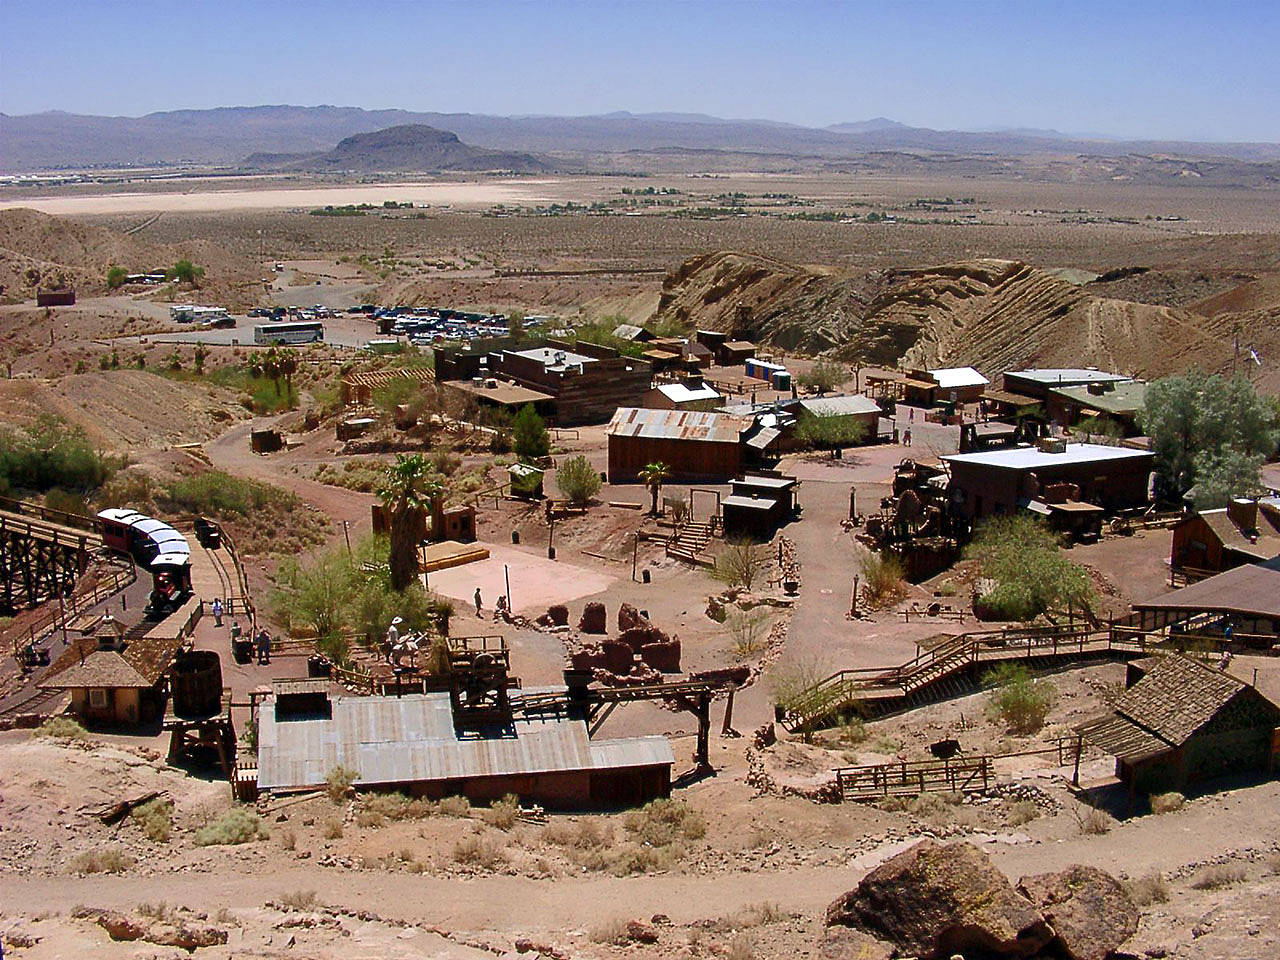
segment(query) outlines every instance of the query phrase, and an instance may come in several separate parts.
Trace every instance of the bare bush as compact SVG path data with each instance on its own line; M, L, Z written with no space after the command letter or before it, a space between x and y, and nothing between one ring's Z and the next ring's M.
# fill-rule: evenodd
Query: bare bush
M768 613L758 607L748 611L736 611L727 618L726 623L731 639L731 651L736 660L745 660L763 651L767 635Z
M344 827L341 820L335 818L327 821L323 829L323 835L325 839L331 840L343 838L344 833Z
M1012 803L1009 807L1006 816L1009 824L1013 826L1020 826L1039 818L1043 812L1038 804L1029 800L1023 800Z
M1151 874L1127 881L1125 887L1134 903L1140 907L1145 907L1155 903L1165 903L1169 898L1169 886L1161 874Z
M341 765L336 765L329 773L326 778L326 791L330 799L335 803L340 803L347 797L351 790L353 785L360 775L358 771L347 768Z
M1158 815L1174 812L1182 808L1185 803L1185 797L1179 792L1170 792L1151 796L1150 801L1151 812Z
M236 845L267 838L268 831L257 814L242 807L234 807L228 810L217 819L197 829L194 836L194 842L199 846L228 845Z
M470 817L471 806L469 800L463 796L448 796L440 800L437 806L438 811L442 816L457 817Z
M69 867L72 872L78 874L120 874L136 865L136 859L117 846L108 846L80 853L71 859Z
M1190 884L1193 889L1200 890L1217 890L1243 882L1246 877L1246 868L1241 864L1228 864L1210 865L1203 867L1194 874Z
M315 909L318 903L318 898L315 891L294 891L280 896L278 902L281 908L286 911L309 912Z
M157 797L135 808L131 813L131 818L137 822L148 839L158 842L168 842L172 832L172 820L173 802L163 797Z
M1084 835L1102 835L1108 833L1114 823L1113 819L1105 812L1097 808L1090 808L1085 814L1077 817L1080 831Z
M453 850L453 860L460 865L482 870L494 870L506 862L506 854L499 844L491 838L473 834L458 841Z
M762 576L770 561L769 555L762 546L748 539L743 538L730 541L726 549L717 556L711 574L715 579L724 583L731 587L740 587L749 591L758 579Z
M501 799L492 802L489 808L484 814L485 823L504 831L510 830L518 822L520 814L520 807L519 798L512 794L508 794Z

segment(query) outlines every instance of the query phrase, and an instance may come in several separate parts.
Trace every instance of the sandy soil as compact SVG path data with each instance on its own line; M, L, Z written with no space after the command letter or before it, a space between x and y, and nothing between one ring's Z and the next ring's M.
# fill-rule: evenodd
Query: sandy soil
M290 189L194 190L187 192L119 193L94 196L49 196L0 201L0 209L28 208L55 215L66 216L137 214L176 212L213 212L307 208L371 203L379 206L387 199L418 204L480 208L499 203L536 203L549 199L541 180L483 182L420 182L312 187Z

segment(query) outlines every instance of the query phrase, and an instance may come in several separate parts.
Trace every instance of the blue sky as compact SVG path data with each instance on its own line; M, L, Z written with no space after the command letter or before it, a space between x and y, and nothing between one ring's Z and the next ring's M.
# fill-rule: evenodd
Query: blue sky
M590 114L617 110L698 112L820 125L884 115L914 125L951 129L1034 127L1114 136L1280 141L1280 3L1183 2L857 2L384 2L148 2L0 0L0 111L12 114L58 109L81 113L137 115L158 110L272 103L317 104L503 114Z

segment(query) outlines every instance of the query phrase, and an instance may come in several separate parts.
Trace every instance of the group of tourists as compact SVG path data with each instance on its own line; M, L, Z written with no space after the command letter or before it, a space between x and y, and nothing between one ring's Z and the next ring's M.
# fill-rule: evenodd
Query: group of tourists
M272 645L272 638L268 631L263 626L253 639L253 647L257 657L257 664L262 665L269 665ZM220 598L214 598L211 605L211 612L214 618L216 627L221 628L223 624L223 617L225 609ZM230 639L233 650L240 641L243 635L243 630L238 620L233 620L230 626Z

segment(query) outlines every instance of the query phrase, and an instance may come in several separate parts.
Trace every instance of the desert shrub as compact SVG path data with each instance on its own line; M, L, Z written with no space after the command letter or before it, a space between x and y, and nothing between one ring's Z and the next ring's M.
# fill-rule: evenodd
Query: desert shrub
M629 942L628 933L628 920L616 917L592 926L588 932L589 939L594 943L604 945L624 946Z
M343 801L360 775L358 771L347 768L339 764L330 771L326 778L326 791L329 797L335 804Z
M830 673L828 665L815 658L801 658L791 657L780 662L774 669L769 678L770 692L776 704L785 709L791 709L804 700L808 706L816 706L809 702L814 695L813 688Z
M446 477L454 475L461 466L461 458L454 454L448 447L441 445L436 445L428 455L428 460L435 471Z
M745 660L763 651L766 645L768 621L768 613L759 607L748 611L734 610L725 620L731 639L731 651L736 660Z
M434 805L428 800L411 798L401 792L369 794L362 798L357 820L359 826L378 826L388 821L398 821L427 818L434 813Z
M880 734L868 744L868 749L873 752L881 754L896 754L900 752L903 746L902 741L888 734Z
M755 940L749 933L738 933L731 941L725 954L726 960L754 960L757 956Z
M78 874L96 874L100 873L117 874L125 872L136 864L136 859L125 852L119 846L108 846L76 854L70 862L71 872Z
M464 796L455 795L442 798L438 804L438 811L442 816L457 817L470 817L471 806L469 800Z
M868 604L874 608L882 607L899 601L906 593L904 582L905 572L903 565L896 557L884 552L871 552L862 560L862 573L864 585L864 595Z
M138 915L161 921L166 920L175 915L176 908L163 899L155 902L145 901L139 903L136 909Z
M31 425L22 429L0 424L0 491L10 490L42 492L58 488L68 491L91 492L101 487L123 466L124 460L96 451L84 431L54 416L42 415Z
M615 876L621 877L662 871L670 869L676 861L677 851L672 846L654 847L632 841L625 841L605 851L597 852L594 856L583 859L582 863L587 869L607 872Z
M520 814L520 805L519 798L513 794L508 794L499 800L493 801L484 815L485 822L501 830L509 830L518 822Z
M1114 822L1112 818L1102 810L1097 808L1090 808L1084 815L1078 818L1080 832L1086 835L1102 835L1109 832Z
M1169 886L1161 874L1151 874L1142 877L1131 879L1124 884L1129 895L1135 904L1140 907L1145 907L1155 903L1165 903L1169 898Z
M69 717L52 717L33 730L32 736L75 741L86 741L90 738L88 732L75 720Z
M920 818L934 821L944 819L950 816L952 808L959 805L963 798L961 794L956 793L936 794L928 792L924 792L913 798L907 803L907 811L913 815Z
M277 901L281 909L288 911L308 912L314 910L318 903L318 898L315 891L294 891L280 896Z
M694 840L702 838L706 831L706 825L701 815L684 801L664 798L651 801L641 808L629 812L624 819L624 827L638 842L655 847L667 846L682 840Z
M865 440L867 433L866 425L855 419L837 414L814 414L802 411L795 425L795 438L802 445L810 449L821 449L859 445Z
M245 516L262 508L273 498L288 498L293 495L253 480L233 476L218 470L210 470L175 481L169 489L167 498L171 507L185 512L212 515L233 515Z
M736 539L729 542L727 548L716 556L711 573L713 578L731 587L741 587L749 591L765 570L771 561L767 551L761 546L748 539Z
M561 493L575 505L585 505L600 492L602 484L599 474L585 456L580 455L571 458L560 464L555 475L556 484Z
M1193 876L1190 884L1193 889L1200 890L1217 890L1243 882L1246 877L1246 869L1242 864L1210 864L1198 870Z
M453 848L453 859L457 864L484 870L492 870L502 865L506 860L505 853L499 844L491 838L473 835L460 839Z
M292 830L286 830L280 837L282 849L289 851L293 851L296 849L297 841L296 833Z
M776 902L762 901L758 903L748 905L716 923L716 928L724 930L739 930L782 922L791 919L791 915Z
M1027 800L1013 802L1007 810L1006 817L1011 826L1020 826L1039 818L1042 813L1040 806L1033 801Z
M109 267L106 276L106 282L109 289L114 290L118 288L124 284L128 277L128 269L117 265Z
M323 837L328 840L333 840L342 838L344 834L344 827L343 823L340 819L334 818L326 821L323 830Z
M984 685L988 687L987 712L991 720L1003 723L1010 731L1020 734L1031 734L1042 728L1055 699L1055 690L1048 681L1036 679L1030 670L1022 664L1006 663L989 670L984 678Z
M843 384L849 378L849 369L843 364L833 359L827 358L820 358L813 363L809 370L796 376L796 382L801 386L812 389L823 393L832 391Z
M612 844L614 836L612 828L606 823L594 820L581 820L575 821L553 821L542 832L542 837L545 842L570 849L587 851L601 849Z
M1161 794L1150 796L1150 806L1153 814L1164 814L1177 811L1185 805L1185 798L1181 793L1175 792Z
M166 842L171 838L173 803L165 798L157 797L134 809L130 815L140 826L147 837L155 842Z
M265 826L257 814L242 807L234 807L228 810L217 819L197 829L194 835L194 842L199 846L228 845L237 845L265 838L269 835Z

